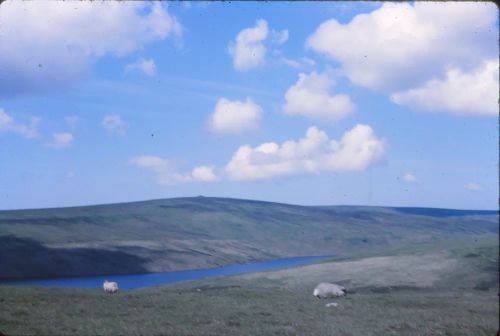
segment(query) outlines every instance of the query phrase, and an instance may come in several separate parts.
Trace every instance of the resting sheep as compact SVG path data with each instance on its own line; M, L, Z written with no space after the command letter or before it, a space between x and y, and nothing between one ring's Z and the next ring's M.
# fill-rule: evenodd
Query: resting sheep
M343 287L335 284L327 283L321 283L316 286L312 294L318 298L327 298L344 296L345 294L346 289Z
M106 280L105 280L103 284L103 288L106 293L109 293L113 294L117 292L118 290L118 284L115 282L110 282Z

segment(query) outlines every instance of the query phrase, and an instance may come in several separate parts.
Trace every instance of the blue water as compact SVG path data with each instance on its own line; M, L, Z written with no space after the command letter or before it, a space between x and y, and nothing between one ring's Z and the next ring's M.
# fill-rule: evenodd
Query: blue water
M118 283L120 289L129 289L152 286L202 278L209 277L237 274L289 267L326 259L332 257L318 256L307 256L303 257L297 257L278 259L267 261L244 264L231 265L207 269L200 269L184 271L141 274L125 275L92 276L88 277L75 277L36 279L5 281L0 282L0 284L19 285L33 285L53 287L92 288L101 288L104 280L115 281Z

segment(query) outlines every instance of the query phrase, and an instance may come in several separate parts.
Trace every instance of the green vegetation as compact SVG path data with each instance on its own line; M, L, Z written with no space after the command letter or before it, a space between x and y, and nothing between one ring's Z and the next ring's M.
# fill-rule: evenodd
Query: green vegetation
M217 278L210 278L176 284L125 291L112 295L97 289L80 289L0 286L0 330L8 335L96 335L356 335L489 335L494 335L498 328L499 319L498 292L498 240L494 235L466 237L414 246L384 254L333 261L280 270ZM337 282L349 288L347 297L328 300L320 300L312 296L312 290L319 281ZM336 301L339 306L326 308L325 303Z
M121 291L114 295L106 294L100 289L49 288L0 285L0 331L9 335L349 335L492 335L497 331L499 321L498 212L411 208L361 207L309 207L241 200L200 197L74 208L9 211L0 211L0 278L149 272L204 267L280 257L307 255L334 255L334 260L286 269L183 282L178 284ZM333 300L318 300L311 293L317 283L326 281L340 284L348 288L348 296ZM326 302L338 302L337 307L325 307Z
M309 207L266 202L217 198L195 197L130 203L55 209L0 211L0 278L46 277L154 272L200 268L292 256L319 255L332 255L336 258L373 255L407 248L409 244L417 246L445 240L498 234L498 211L471 211L436 209L344 206L334 207Z

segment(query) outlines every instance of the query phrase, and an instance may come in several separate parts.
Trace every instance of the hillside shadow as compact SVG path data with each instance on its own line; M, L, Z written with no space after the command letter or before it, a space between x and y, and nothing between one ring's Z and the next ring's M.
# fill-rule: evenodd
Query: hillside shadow
M392 207L391 209L401 213L413 215L418 215L436 217L450 217L473 216L498 216L500 211L494 210L463 210L453 209L431 208L405 207Z
M9 235L0 237L0 279L44 278L49 277L57 277L138 273L148 273L145 267L146 259L124 252L90 248L49 248L32 239L22 238Z

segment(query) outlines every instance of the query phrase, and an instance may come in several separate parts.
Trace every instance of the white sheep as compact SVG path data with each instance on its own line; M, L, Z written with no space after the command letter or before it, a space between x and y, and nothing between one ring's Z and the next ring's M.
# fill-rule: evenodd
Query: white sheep
M106 293L110 293L112 294L117 292L118 290L118 285L116 282L112 282L105 280L103 284L103 288Z
M318 298L327 298L344 296L345 294L346 289L343 287L335 284L327 283L321 283L316 286L312 294Z

